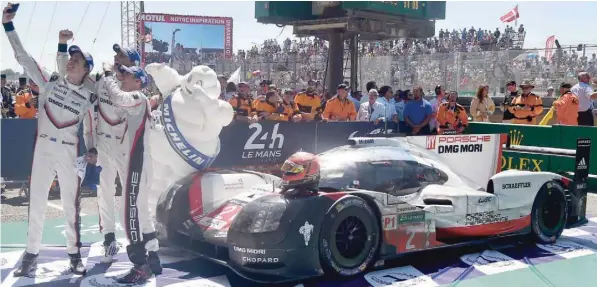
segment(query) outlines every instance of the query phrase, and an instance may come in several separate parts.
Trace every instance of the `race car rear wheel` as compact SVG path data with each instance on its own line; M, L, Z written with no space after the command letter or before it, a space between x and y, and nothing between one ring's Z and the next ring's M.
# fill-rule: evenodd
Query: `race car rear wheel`
M336 274L347 276L355 275L364 271L374 263L379 248L380 234L380 225L377 216L365 200L355 196L348 196L333 205L325 215L320 234L320 255L322 266L325 271L330 271Z
M532 232L536 240L542 243L552 243L556 241L562 233L566 224L568 212L565 191L559 183L553 181L549 181L543 185L537 194L534 201L531 213L531 224Z

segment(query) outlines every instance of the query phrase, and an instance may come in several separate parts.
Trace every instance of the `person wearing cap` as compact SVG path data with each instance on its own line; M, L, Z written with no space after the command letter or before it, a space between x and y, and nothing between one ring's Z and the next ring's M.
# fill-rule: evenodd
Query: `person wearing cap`
M125 174L129 150L125 134L128 127L123 109L115 105L110 99L104 83L105 78L101 76L95 83L91 78L87 76L85 84L96 92L99 99L97 106L97 113L94 113L94 121L97 125L94 135L100 164L103 168L100 174L100 183L98 191L98 202L100 222L100 231L104 236L103 246L104 250L104 256L100 262L107 263L112 262L113 256L119 252L120 246L115 238L116 218L117 213L114 204L116 193L115 180L119 178L121 186L125 186L124 174ZM122 83L124 76L118 67L130 67L139 65L141 60L139 53L135 49L122 47L117 43L112 46L114 53L114 65L116 71L112 71L118 84ZM65 75L67 71L68 56L62 51L66 50L67 44L74 36L70 30L62 30L59 34L59 51L57 55L57 65L59 74Z
M301 114L303 120L308 122L314 120L318 114L320 114L322 110L321 105L322 107L322 102L321 97L316 95L314 88L308 87L306 91L298 93L295 97L294 100Z
M455 131L460 135L468 125L468 117L465 108L457 103L457 99L458 97L456 93L450 93L448 96L448 102L442 103L438 109L437 120L438 124L437 129L437 133L441 135L448 131Z
M530 81L526 80L519 86L522 90L522 93L514 98L508 109L514 116L514 119L512 120L512 124L524 124L537 125L537 117L542 114L543 110L543 106L541 98L533 93L532 92L534 86Z
M500 108L503 112L503 116L502 123L511 123L514 118L514 116L508 109L514 99L518 96L519 92L517 88L516 83L515 81L510 81L506 83L506 93L504 96L504 101L500 104Z
M281 116L287 121L291 119L294 122L299 122L302 120L302 116L300 111L298 107L294 101L295 93L290 89L286 89L283 93L282 102L283 107L284 105L284 112Z
M592 110L593 109L592 100L597 99L597 92L594 92L590 84L591 78L589 74L585 72L580 72L578 76L579 83L572 87L571 92L577 96L579 100L578 121L578 125L585 126L594 126L594 120Z
M265 101L257 103L255 109L257 114L260 119L264 119L276 121L288 121L291 119L295 122L300 121L300 114L295 114L296 110L282 99L276 91L269 91L266 95Z
M556 111L557 124L564 125L578 125L578 112L579 100L577 96L571 92L572 85L568 83L562 83L560 86L560 92L561 96L557 100L553 102L553 106L555 107Z
M375 89L371 89L368 94L368 102L362 103L357 114L356 121L375 122L376 126L384 116L384 110L385 108L383 104L376 101L379 96L379 92Z
M31 80L29 80L29 88L22 90L16 94L15 99L15 113L19 118L28 119L32 119L36 117L37 111L37 98L39 95L39 87Z
M25 72L39 87L39 95L38 102L40 107L37 122L37 135L34 151L30 185L29 210L27 240L27 246L19 266L14 272L14 277L29 276L36 268L41 243L49 189L57 174L60 187L61 199L65 220L65 233L67 240L66 249L69 256L70 271L78 275L87 273L80 254L81 243L80 224L80 192L79 179L73 168L78 152L78 131L80 122L85 124L83 136L87 150L94 147L91 116L96 102L96 96L82 84L84 80L93 68L93 57L74 45L68 51L71 56L67 64L65 76L52 78L25 50L14 26L15 11L10 11L13 5L9 3L3 10L2 21L4 29L17 61L23 67ZM64 46L59 46L62 52L67 52Z
M344 84L340 84L337 88L337 96L327 101L325 108L322 114L322 119L324 122L331 121L355 121L357 113L353 103L348 97L348 87Z
M555 89L553 88L555 87L549 86L547 90L547 93L545 97L548 98L554 97L553 92L554 94Z
M248 83L243 82L238 83L239 92L235 96L228 101L232 107L234 111L234 120L238 120L248 122L256 122L258 119L255 112L254 106L254 102L250 94Z
M127 248L128 257L134 265L127 275L117 280L120 284L136 284L149 279L154 274L161 274L162 270L157 252L159 248L154 226L151 218L149 204L148 185L151 181L150 162L148 150L150 129L152 125L148 116L150 112L149 100L141 90L147 86L149 81L148 76L143 69L137 66L127 67L121 64L117 68L123 76L122 82L118 83L113 75L111 66L105 63L104 68L105 76L102 82L111 102L124 111L128 128L123 136L126 140L127 147L130 151L124 160L127 164L124 171L126 185L123 185L121 200L121 205L124 211L125 233L129 241Z

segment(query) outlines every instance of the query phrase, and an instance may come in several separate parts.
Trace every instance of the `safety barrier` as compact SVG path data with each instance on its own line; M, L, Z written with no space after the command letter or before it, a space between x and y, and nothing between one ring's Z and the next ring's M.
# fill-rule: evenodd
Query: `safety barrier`
M558 125L548 126L518 125L495 123L471 123L466 132L472 134L480 134L505 133L509 134L514 145L533 146L567 149L575 149L577 138L590 138L594 144L597 140L597 127L569 126ZM560 173L574 172L575 166L575 162L573 158L532 153L522 153L521 152L504 152L502 160L502 169L514 169L536 171L550 171ZM589 172L592 176L597 174L597 147L593 146L591 152L589 159ZM597 190L597 178L593 177L589 179L589 188L594 191Z
M273 165L281 163L294 152L301 150L318 153L346 144L349 135L364 135L376 128L373 124L365 122L336 123L302 123L298 124L285 122L261 121L251 124L240 122L236 122L224 128L220 135L221 151L212 165L213 168L231 168ZM33 157L34 140L36 132L36 119L1 119L1 126L2 143L1 148L1 174L7 181L17 181L26 180L31 172L31 165ZM80 152L86 150L82 144L79 148ZM82 139L78 142L83 143Z

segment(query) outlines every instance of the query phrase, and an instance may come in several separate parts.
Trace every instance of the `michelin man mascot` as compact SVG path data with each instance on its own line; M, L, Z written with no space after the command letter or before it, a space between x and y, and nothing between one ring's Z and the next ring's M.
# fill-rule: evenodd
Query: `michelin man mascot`
M196 171L205 169L211 165L220 151L220 144L219 135L223 127L229 125L233 118L233 109L229 103L218 99L220 92L220 85L215 72L207 66L196 66L187 74L181 77L175 70L163 63L152 63L145 67L146 72L151 75L160 92L164 95L164 102L152 113L154 128L150 135L150 142L151 170L152 177L149 183L150 189L149 203L154 217L158 199L173 183Z

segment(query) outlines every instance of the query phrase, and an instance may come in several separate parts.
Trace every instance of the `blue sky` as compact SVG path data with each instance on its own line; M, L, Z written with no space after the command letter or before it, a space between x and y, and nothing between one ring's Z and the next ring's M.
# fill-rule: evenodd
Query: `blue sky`
M104 2L94 1L89 4L82 2L22 2L15 20L15 26L29 52L43 65L49 70L55 70L55 55L58 31L67 28L75 32L75 43L93 54L98 69L102 62L111 62L113 57L112 44L120 42L121 21L120 16L120 2ZM547 37L555 34L562 45L577 45L581 43L597 45L597 17L594 16L597 10L597 2L516 2L512 1L494 2L486 1L468 2L459 2L449 1L447 5L446 20L437 22L436 33L441 28L453 29L474 26L493 30L498 27L502 30L505 26L499 21L499 17L506 13L518 3L521 17L518 23L524 25L528 31L524 48L543 48ZM234 50L250 48L255 43L261 43L267 39L276 38L280 41L292 36L292 27L279 28L274 25L258 24L254 18L254 1L234 2L223 1L205 2L163 2L145 1L145 12L192 15L233 17L233 38ZM22 71L14 59L13 53L4 33L0 33L0 67ZM597 53L597 48L590 48L589 53ZM106 15L102 24L102 18L106 10ZM5 7L6 2L0 4Z
M208 25L188 24L153 22L145 22L145 26L151 27L154 39L158 39L170 43L172 38L172 32L176 29L181 29L176 34L175 42L181 44L186 48L213 48L224 49L224 25Z

